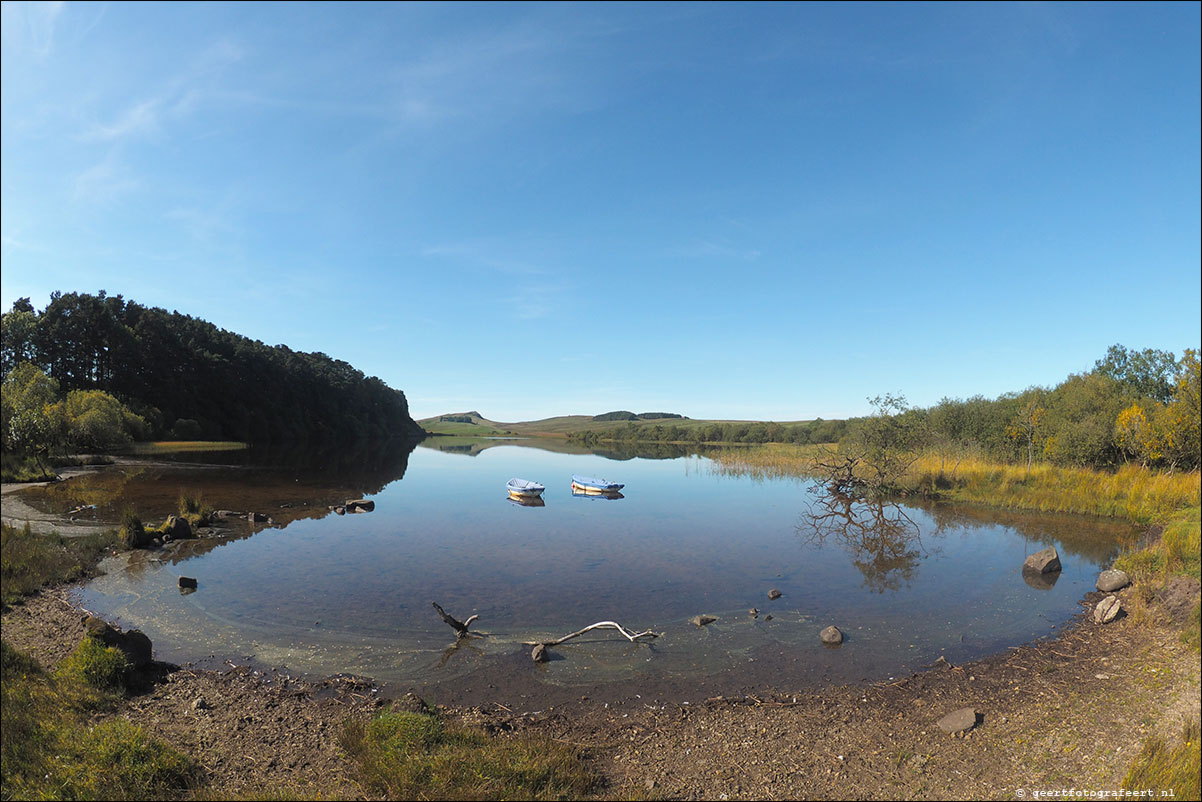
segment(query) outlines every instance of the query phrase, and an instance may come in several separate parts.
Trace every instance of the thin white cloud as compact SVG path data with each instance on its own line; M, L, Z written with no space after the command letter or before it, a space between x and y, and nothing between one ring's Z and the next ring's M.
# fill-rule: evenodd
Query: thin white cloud
M114 156L111 154L102 161L84 170L76 175L72 183L72 196L75 200L104 205L112 202L136 190L140 185L140 181L119 164Z
M46 58L53 52L56 30L65 2L23 2L23 3L3 3L3 22L5 44L33 54L37 59Z

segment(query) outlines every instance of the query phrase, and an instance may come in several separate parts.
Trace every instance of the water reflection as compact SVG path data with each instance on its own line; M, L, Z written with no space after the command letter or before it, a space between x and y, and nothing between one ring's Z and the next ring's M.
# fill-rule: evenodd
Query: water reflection
M529 507L544 507L545 503L544 499L540 497L518 496L516 497L511 495L506 498L510 503L518 506Z
M812 503L796 529L806 545L821 546L830 538L851 554L853 563L863 576L865 586L878 593L897 590L913 581L922 553L921 529L900 505L878 501L862 501L840 493L827 493Z
M146 522L156 522L177 511L183 493L240 513L261 512L273 519L271 523L229 519L221 522L221 533L240 538L272 526L285 526L297 520L324 518L347 500L378 494L389 484L404 477L415 442L384 440L320 448L254 448L230 452L184 452L147 459L126 459L123 463L73 477L67 481L22 490L22 501L43 512L66 516L70 510L83 505L95 505L89 512L100 524L117 525L125 508L130 507ZM215 542L205 540L196 545L192 556L216 546Z

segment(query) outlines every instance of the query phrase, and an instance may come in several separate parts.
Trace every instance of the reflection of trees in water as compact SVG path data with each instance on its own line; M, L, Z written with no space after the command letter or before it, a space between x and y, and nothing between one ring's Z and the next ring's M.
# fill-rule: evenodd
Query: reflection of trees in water
M892 591L911 584L923 552L919 527L899 505L877 500L862 500L836 493L825 493L812 503L796 529L807 544L822 546L831 538L851 554L853 563L864 576L865 585L876 592Z
M1051 542L1063 553L1084 558L1096 564L1106 563L1113 558L1116 548L1136 532L1138 528L1129 523L1063 513L1044 513L962 505L936 504L923 504L920 509L932 518L935 533L941 533L953 529L973 529L1006 527L1039 548Z

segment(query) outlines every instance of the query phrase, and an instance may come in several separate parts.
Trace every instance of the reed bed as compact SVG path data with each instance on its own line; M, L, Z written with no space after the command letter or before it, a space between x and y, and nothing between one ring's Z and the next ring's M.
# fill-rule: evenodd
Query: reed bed
M932 452L920 455L896 486L900 494L912 493L1004 508L1087 514L1131 520L1140 524L1163 520L1176 510L1199 505L1202 486L1199 472L1169 474L1129 464L1113 472L1039 464L1028 470L1025 465L1006 465L972 456L958 458ZM814 459L831 452L829 446L797 446L785 444L769 444L758 447L726 450L713 455L718 473L763 478L814 476Z

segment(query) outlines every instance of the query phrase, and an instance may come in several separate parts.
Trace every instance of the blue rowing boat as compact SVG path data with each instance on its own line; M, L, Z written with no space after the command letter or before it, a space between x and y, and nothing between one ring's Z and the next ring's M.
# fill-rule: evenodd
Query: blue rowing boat
M607 480L577 475L572 475L572 489L583 493L608 494L616 493L624 487L624 484L611 482Z

